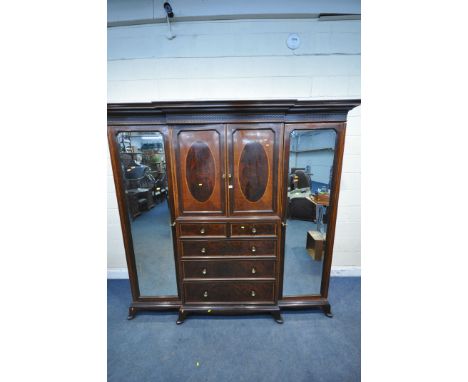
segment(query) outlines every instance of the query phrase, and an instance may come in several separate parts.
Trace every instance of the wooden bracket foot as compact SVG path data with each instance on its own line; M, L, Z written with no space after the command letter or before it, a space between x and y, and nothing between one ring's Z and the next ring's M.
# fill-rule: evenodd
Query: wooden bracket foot
M328 303L326 306L325 304L322 308L325 315L330 318L333 318L333 314L332 314L330 305Z
M271 316L272 314L274 320L279 324L282 324L284 322L281 315L280 311L273 311L272 313L271 311Z
M178 318L176 322L177 325L179 325L183 323L184 323L185 319L187 315L187 313L183 310L179 310Z
M134 307L130 307L129 310L128 314L127 319L130 320L134 319L136 314L136 309Z

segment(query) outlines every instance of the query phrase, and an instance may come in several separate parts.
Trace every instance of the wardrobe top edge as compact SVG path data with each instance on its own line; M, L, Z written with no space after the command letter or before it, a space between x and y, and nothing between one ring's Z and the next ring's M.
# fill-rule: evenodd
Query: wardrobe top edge
M328 100L248 100L244 101L234 100L206 101L182 101L160 102L134 103L107 103L107 115L136 114L151 114L194 113L207 112L212 113L223 112L251 113L268 112L292 113L337 112L348 112L361 104L361 99Z

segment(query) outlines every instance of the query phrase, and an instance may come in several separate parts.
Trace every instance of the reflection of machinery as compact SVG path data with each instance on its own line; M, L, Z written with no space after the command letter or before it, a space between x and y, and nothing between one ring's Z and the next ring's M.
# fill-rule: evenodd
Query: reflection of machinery
M148 166L142 165L135 165L126 169L125 176L128 182L128 188L132 189L133 188L152 188L156 185L156 180L152 174L151 170Z
M164 172L152 172L155 176L154 195L157 200L163 200L167 195L168 188L167 183L167 174L164 170Z
M142 213L142 211L148 210L154 206L154 200L153 193L155 182L154 178L149 167L144 165L141 165L132 160L129 166L124 171L126 192L131 214L133 219Z
M291 192L288 195L288 217L294 219L309 221L314 221L315 215L316 217L315 205L311 203L308 199L311 192L311 174L307 173L301 168L292 168L292 172L289 176L290 182L289 180Z
M149 150L135 153L124 152L120 154L121 156L122 170L125 176L126 184L126 189L141 188L152 188L156 194L158 193L165 194L167 187L167 179L165 162L162 160L164 153Z
M124 164L123 172L125 177L125 185L127 196L132 218L135 218L143 212L152 208L155 204L155 202L164 200L167 195L167 178L164 163L159 163L158 171L152 171L151 167L138 163L139 161L133 159L134 155L129 153L122 153L121 156L122 163ZM137 155L141 158L141 153Z
M288 218L307 221L315 221L316 212L315 205L305 196L310 194L308 193L303 196L296 196L292 198L289 198L288 209Z
M130 207L130 211L133 219L140 215L144 211L148 210L154 207L154 202L153 193L150 188L137 188L133 189L127 189L127 199Z
M296 189L310 188L311 184L311 176L314 175L310 173L306 173L303 168L293 168L290 175L289 174L290 183L289 185L291 190Z
M158 202L162 202L166 199L168 190L167 183L166 167L163 142L160 134L153 133L135 134L124 132L119 134L118 139L120 154L121 168L124 179L125 191L130 212L133 219L143 212L151 209Z

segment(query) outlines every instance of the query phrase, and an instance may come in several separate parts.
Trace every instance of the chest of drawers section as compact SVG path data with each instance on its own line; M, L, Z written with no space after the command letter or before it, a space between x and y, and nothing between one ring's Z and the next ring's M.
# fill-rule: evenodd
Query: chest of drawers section
M278 245L277 235L278 221L262 221L260 222L218 222L214 223L188 222L179 223L177 231L178 235L178 255L181 272L182 292L182 298L185 305L199 305L220 304L224 305L249 304L273 304L277 301Z

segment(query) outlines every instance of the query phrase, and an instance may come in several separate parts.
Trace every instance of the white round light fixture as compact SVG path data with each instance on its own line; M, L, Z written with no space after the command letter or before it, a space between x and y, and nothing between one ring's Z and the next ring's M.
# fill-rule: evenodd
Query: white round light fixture
M293 50L297 49L300 45L300 38L298 34L294 33L293 33L289 35L287 39L287 47Z

